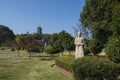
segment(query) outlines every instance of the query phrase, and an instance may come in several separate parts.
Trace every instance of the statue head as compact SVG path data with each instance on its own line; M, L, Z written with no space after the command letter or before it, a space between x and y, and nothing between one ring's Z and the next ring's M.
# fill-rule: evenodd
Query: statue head
M81 34L79 30L78 35L78 37L81 37Z

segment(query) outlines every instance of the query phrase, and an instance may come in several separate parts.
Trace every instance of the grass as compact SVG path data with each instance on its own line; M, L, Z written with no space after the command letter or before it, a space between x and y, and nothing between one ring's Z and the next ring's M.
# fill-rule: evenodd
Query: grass
M59 72L55 70L50 66L54 64L55 64L54 59L54 57L49 56L51 55L41 54L32 54L32 56L33 56L31 60L29 58L29 54L28 54L24 51L20 51L20 57L18 57L18 53L17 51L13 52L12 52L9 50L0 50L0 80L73 80L71 79L70 79Z

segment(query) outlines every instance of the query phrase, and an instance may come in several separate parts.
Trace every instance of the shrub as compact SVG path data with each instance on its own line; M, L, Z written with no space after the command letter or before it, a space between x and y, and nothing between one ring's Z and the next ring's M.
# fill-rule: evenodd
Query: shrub
M115 63L106 58L94 57L96 56L92 57L93 56L89 57L89 56L87 57L79 58L74 61L72 65L72 66L74 77L76 80L115 80L118 76L120 73L120 67Z
M109 58L110 59L118 63L120 63L120 36L118 37L114 36L114 37L109 38L109 40L105 47L105 50Z
M56 49L51 46L49 46L45 48L45 52L49 53L50 54L58 53L60 51Z
M71 65L74 60L74 58L68 57L65 57L61 58L56 58L55 61L57 66L61 67L66 70L72 72L72 68Z

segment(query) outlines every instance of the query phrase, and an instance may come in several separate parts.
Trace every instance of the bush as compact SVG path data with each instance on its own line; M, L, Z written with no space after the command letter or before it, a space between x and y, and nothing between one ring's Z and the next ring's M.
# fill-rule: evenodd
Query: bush
M72 68L71 65L74 60L74 58L68 57L62 57L64 58L59 58L55 59L56 65L63 68L64 69L68 71L72 72Z
M105 47L105 50L109 58L110 59L118 63L120 63L120 36L118 37L114 36L114 37L109 38L109 40Z
M76 80L115 80L120 74L120 67L115 63L106 58L95 57L94 55L94 57L90 56L92 57L87 57L79 58L74 61L72 65L74 77Z
M51 46L49 46L45 48L45 52L49 53L47 54L52 54L57 53L60 51L56 49Z

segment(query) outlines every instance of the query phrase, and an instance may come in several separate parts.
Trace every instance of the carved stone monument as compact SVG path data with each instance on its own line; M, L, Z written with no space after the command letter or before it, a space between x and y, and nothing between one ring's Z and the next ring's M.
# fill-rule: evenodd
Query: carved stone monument
M74 42L76 46L75 51L75 58L85 57L84 56L84 52L83 47L84 43L84 39L85 38L81 37L81 33L79 32L78 31L78 35L75 39L75 42Z

